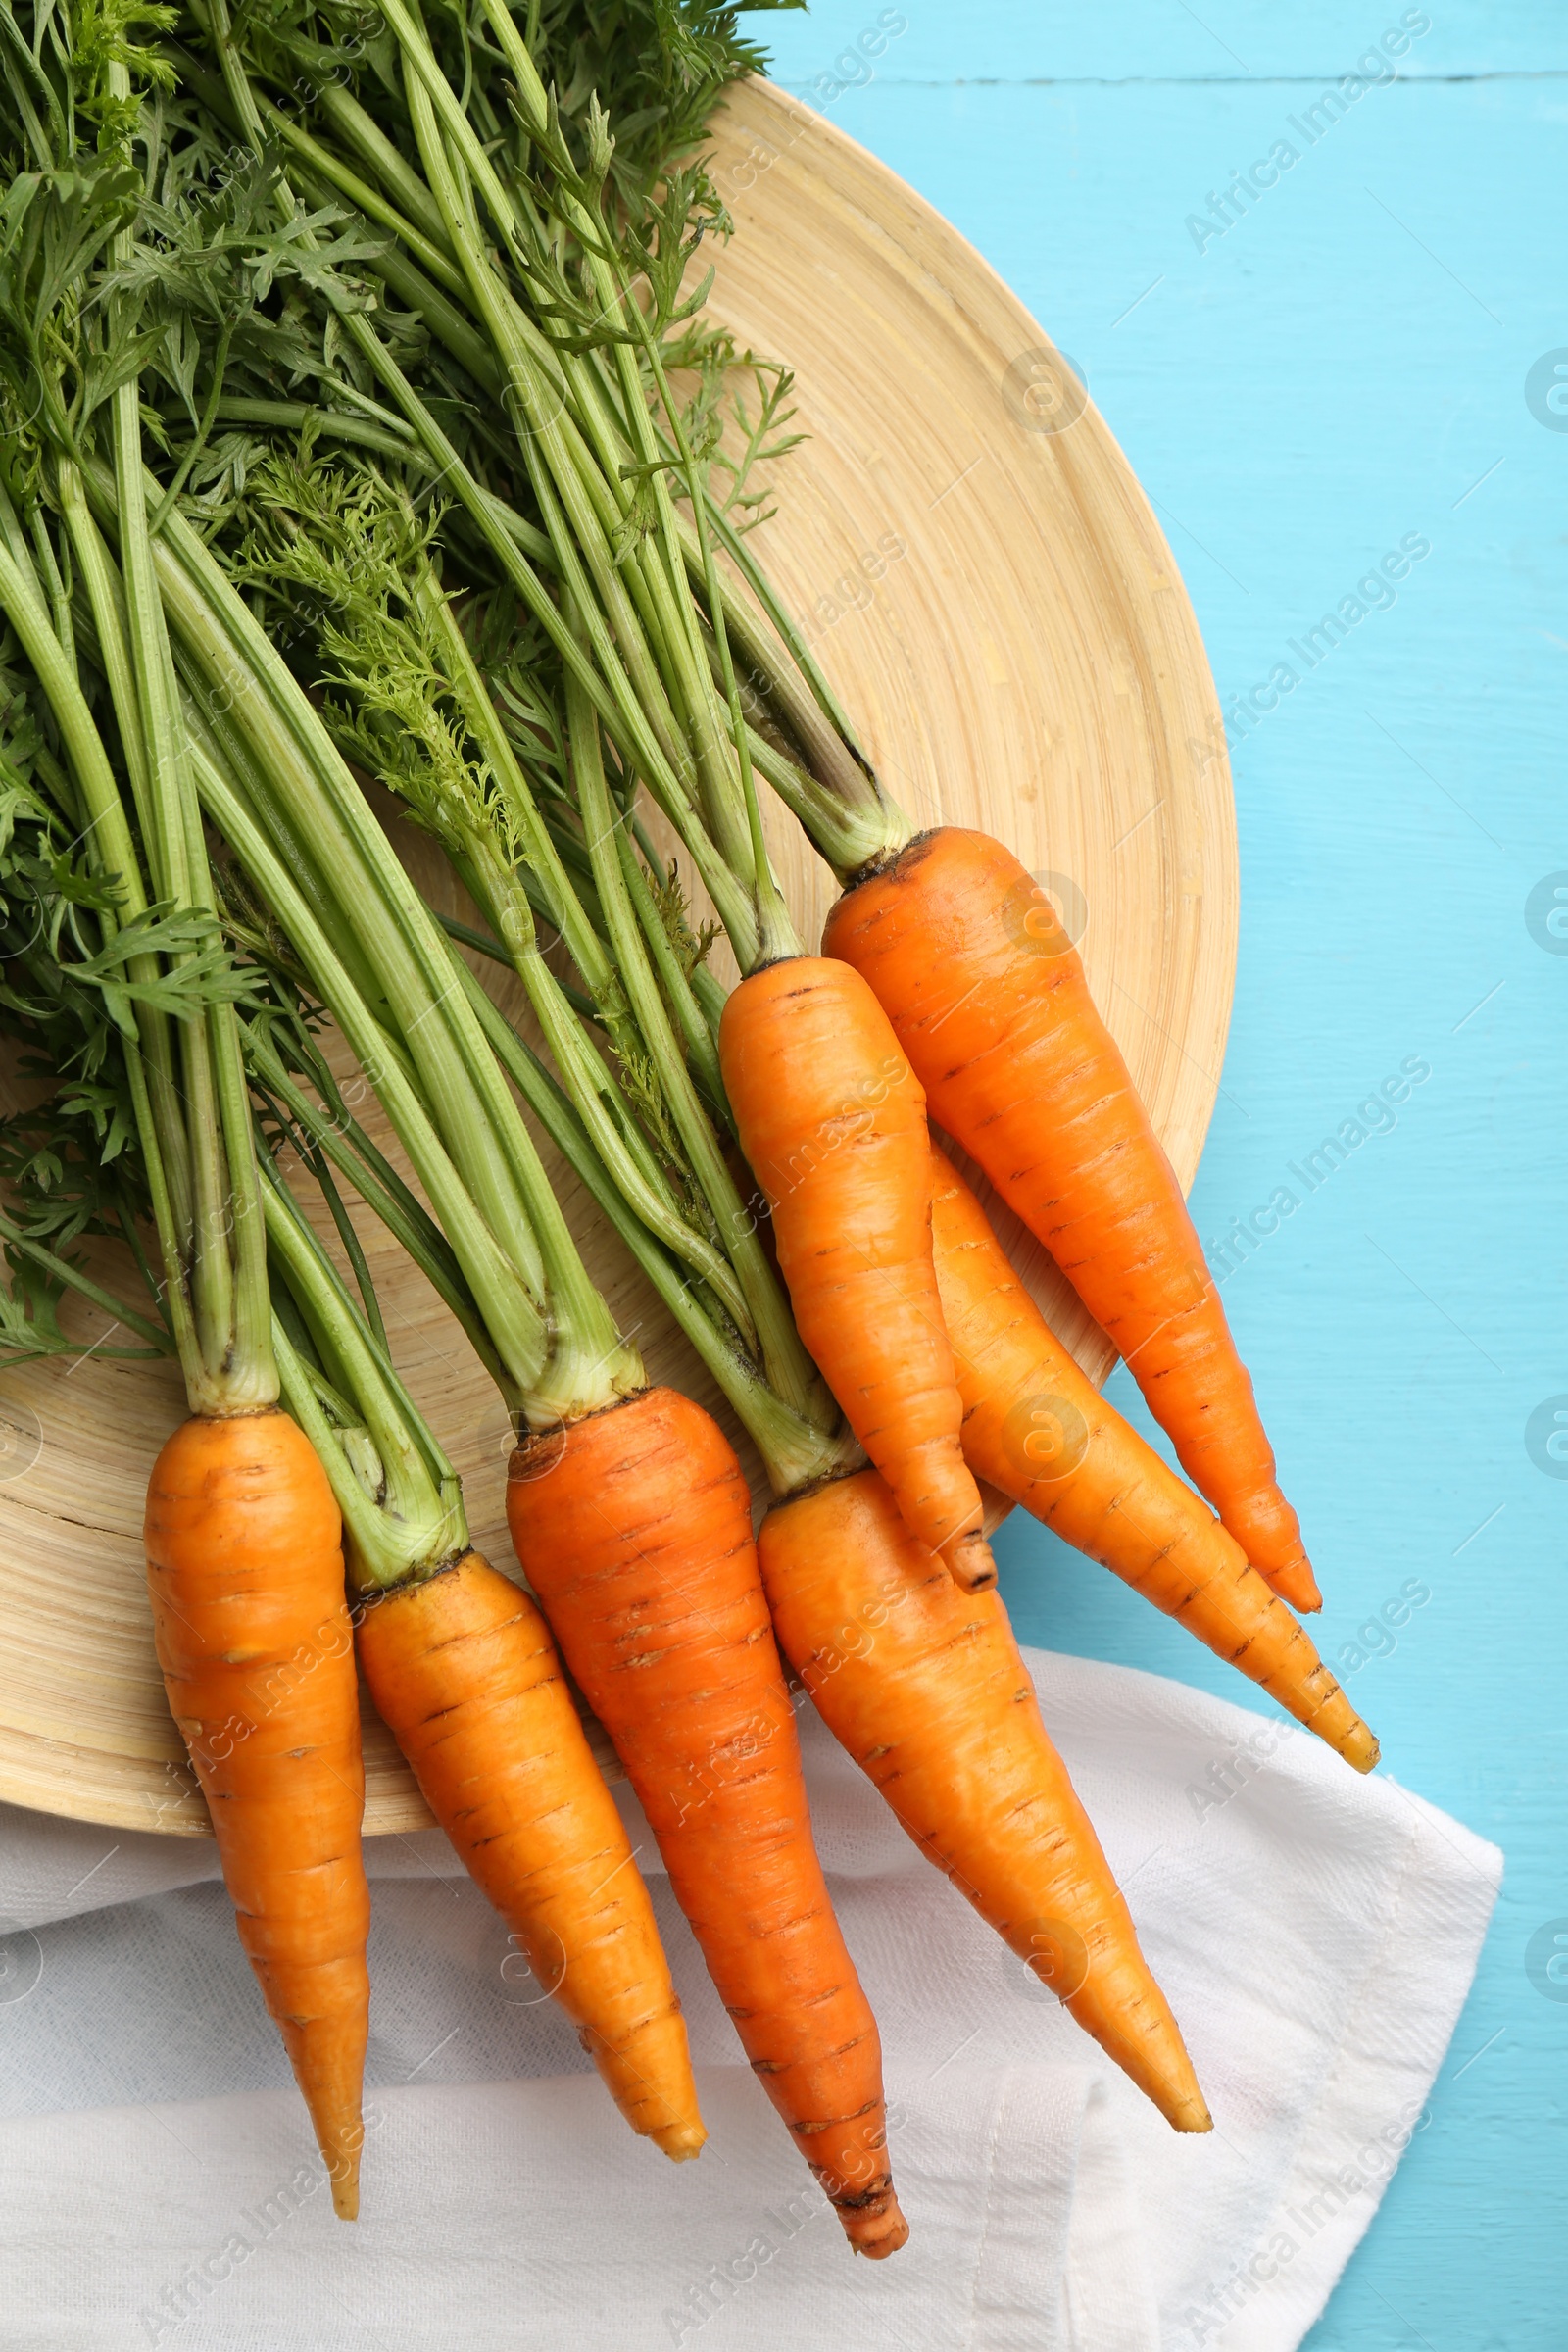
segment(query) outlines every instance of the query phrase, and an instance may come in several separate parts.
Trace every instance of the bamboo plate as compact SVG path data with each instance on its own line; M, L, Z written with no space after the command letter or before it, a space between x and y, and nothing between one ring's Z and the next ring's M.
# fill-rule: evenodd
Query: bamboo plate
M763 529L763 555L892 789L915 821L975 823L1004 838L1054 893L1183 1182L1190 1185L1212 1106L1230 1011L1238 908L1233 808L1212 685L1194 615L1162 534L1112 437L1034 321L958 235L871 156L769 85L738 90L715 129L715 175L738 228L719 258L715 310L756 349L791 359L809 445L786 463L781 516ZM210 1826L164 1701L146 1605L139 1531L146 1468L183 1409L174 1372L85 1355L7 1374L0 1443L0 1797L115 1827L202 1836ZM510 1565L503 1516L505 1417L444 1309L368 1226L393 1342L412 1389L465 1476L477 1544ZM718 1404L631 1267L564 1170L563 1194L598 1277L658 1376ZM383 1726L367 1717L368 1832L419 1829L430 1819ZM1008 1219L1003 1232L1056 1326L1098 1379L1110 1350ZM775 809L769 816L781 869L807 937L815 938L832 891L826 872Z

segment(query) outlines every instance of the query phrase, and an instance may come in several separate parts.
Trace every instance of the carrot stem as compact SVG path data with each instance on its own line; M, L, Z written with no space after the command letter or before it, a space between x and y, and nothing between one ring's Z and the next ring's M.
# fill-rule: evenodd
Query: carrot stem
M759 1336L764 1375L783 1402L827 1432L838 1416L818 1372L804 1348L777 1280L721 1153L713 1128L696 1093L648 960L626 884L622 827L611 804L596 719L579 688L567 680L566 704L573 771L593 868L619 977L699 1186L735 1270L753 1330Z
M602 1167L564 1093L488 997L473 974L455 955L454 960L497 1054L528 1105L585 1186L737 1414L758 1448L775 1494L784 1494L852 1466L859 1458L858 1446L840 1432L826 1434L780 1399L754 1364L705 1307L687 1277L632 1211Z
M280 1175L269 1162L262 1183L269 1246L317 1341L329 1352L328 1372L339 1395L351 1399L374 1455L370 1461L322 1411L297 1352L285 1340L280 1362L286 1401L322 1459L352 1541L351 1564L362 1587L389 1586L412 1573L427 1573L468 1548L468 1530L456 1474L324 1254Z
M118 875L132 912L143 912L136 858L113 771L91 713L34 585L6 546L0 548L0 603L34 671L58 725L77 790L88 812L88 833L107 871ZM127 1016L124 1044L127 1075L144 1143L151 1199L165 1261L167 1302L187 1387L202 1380L205 1360L183 1273L188 1195L180 1181L188 1165L188 1143L182 1121L175 1119L161 1127L156 1118L140 1045ZM118 927L112 912L102 918L110 938ZM156 964L143 976L155 976Z

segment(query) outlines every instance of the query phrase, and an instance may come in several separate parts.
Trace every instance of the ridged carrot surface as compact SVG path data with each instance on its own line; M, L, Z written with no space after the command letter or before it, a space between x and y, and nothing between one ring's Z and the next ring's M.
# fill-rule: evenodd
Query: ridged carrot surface
M663 1854L673 1887L755 2072L836 2208L853 2247L874 2257L893 2252L907 2236L889 2175L878 2030L840 1933L812 1841L797 1733L759 1577L748 1488L733 1450L708 1413L671 1390L657 1387L606 1411L530 1441L512 1457L508 1520L518 1556L585 1696L613 1741Z
M1018 1279L974 1194L942 1152L933 1147L933 1253L964 1406L963 1446L973 1471L1079 1549L1107 1568L1268 1692L1360 1772L1378 1762L1379 1745L1320 1658L1307 1634L1210 1512L1098 1392L1052 1331Z
M873 989L927 1094L932 1117L966 1150L1061 1268L1124 1358L1187 1471L1253 1564L1281 1596L1302 1610L1321 1605L1296 1515L1278 1487L1273 1454L1177 1180L1090 994L1078 956L1047 896L1015 857L989 836L950 826L916 838L894 862L848 891L829 913L823 950L858 969Z
M1175 2021L1140 1950L1133 1924L1095 1834L1048 1734L1001 1598L995 1592L964 1593L909 1534L878 1474L867 1469L776 1506L763 1521L759 1544L763 1579L779 1642L836 1738L878 1787L909 1835L1021 1958L1056 1989L1077 2021L1181 2131L1207 2131L1208 2112Z
M982 1528L982 1502L958 1441L961 1410L931 1260L930 1175L924 1095L869 987L842 961L798 956L765 966L744 981L725 1004L719 1033L720 1065L743 1150L770 1204L778 1257L801 1334L865 1451L882 1473L914 1533L971 1589L996 1581Z
M368 2022L368 1893L360 1845L364 1781L353 1638L345 1601L339 1512L323 1469L298 1426L280 1410L186 1420L162 1448L148 1484L145 1529L148 1580L157 1647L170 1704L207 1797L241 1941L279 2029L330 2176L334 2209L347 2220L358 2214L362 2082Z
M359 1623L359 1649L370 1691L462 1860L510 1928L535 1976L577 2025L581 2040L630 2126L677 2161L697 2155L704 2143L685 2028L648 1895L619 1814L591 1752L545 1621L531 1598L474 1552L428 1580L397 1588L368 1603Z

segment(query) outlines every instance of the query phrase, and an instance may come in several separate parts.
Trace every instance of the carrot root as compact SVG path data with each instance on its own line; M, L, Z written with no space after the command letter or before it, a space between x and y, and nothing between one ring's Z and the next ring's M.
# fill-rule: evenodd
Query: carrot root
M1128 1364L1189 1475L1274 1591L1302 1610L1321 1605L1296 1515L1279 1488L1272 1450L1177 1180L1090 993L1077 953L1045 892L1011 853L982 833L945 826L911 841L897 858L857 883L832 907L824 933L824 954L843 958L869 982L927 1095L931 1116L976 1159L1004 1199L1047 1248Z
M877 1473L865 1470L773 1507L759 1539L762 1573L780 1642L832 1732L880 1790L911 1838L1180 2132L1209 2130L1208 2111L1174 2019L1140 1950L1130 1916L1060 1759L1052 1744L999 1594L964 1594L909 1534Z
M1006 1258L975 1195L940 1151L933 1147L933 1253L964 1408L963 1449L977 1477L1019 1504L1068 1543L1106 1567L1249 1677L1360 1772L1378 1762L1379 1745L1320 1658L1310 1639L1207 1508L1102 1396L1054 1336Z
M544 1619L532 1598L473 1551L436 1575L375 1596L360 1613L359 1649L370 1692L463 1861L511 1930L514 1945L577 2027L580 2038L629 2125L677 2162L697 2156L705 2142L682 2016L650 1901L617 1809L595 1762Z
M959 1444L960 1410L931 1259L930 1179L924 1096L869 986L843 961L800 956L766 965L747 978L726 1002L718 1035L721 1065L743 1149L771 1207L778 1260L803 1338L864 1449L885 1477L912 1530L967 1590L994 1584L995 1569L983 1532L981 1499Z
M186 1420L162 1448L149 1481L144 1534L155 1638L170 1703L210 1806L225 1884L235 1905L237 1928L310 2112L339 2218L357 2217L363 2129L361 2097L368 2023L368 1892L360 1846L364 1779L352 1631L344 1600L340 1516L324 1472L300 1429L282 1411Z
M797 1731L759 1577L748 1489L733 1450L710 1416L677 1393L659 1387L519 1447L509 1476L508 1516L516 1551L583 1692L617 1748L668 1867L672 1886L754 2070L837 2210L852 2247L879 2259L907 2236L889 2174L878 2031L836 1921L811 1838Z

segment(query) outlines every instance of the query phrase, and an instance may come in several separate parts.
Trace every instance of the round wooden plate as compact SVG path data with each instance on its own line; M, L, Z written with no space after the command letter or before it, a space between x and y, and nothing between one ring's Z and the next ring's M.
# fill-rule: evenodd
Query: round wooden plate
M808 445L784 463L780 511L758 544L891 789L917 823L973 823L1004 838L1052 889L1183 1182L1191 1183L1212 1106L1228 1022L1238 923L1234 820L1215 698L1194 614L1160 529L1111 436L1042 331L967 244L904 184L844 135L765 83L736 91L714 130L714 173L738 231L718 256L714 310L758 352L789 358ZM183 1408L174 1371L110 1362L90 1350L101 1326L84 1324L82 1356L7 1372L0 1417L0 1797L51 1812L129 1828L201 1836L209 1824L164 1701L145 1600L140 1530L146 1469ZM511 1566L503 1516L506 1418L457 1331L423 1284L367 1223L394 1347L414 1392L464 1474L476 1542ZM563 1193L593 1266L651 1367L716 1406L700 1370L564 1170ZM368 1833L419 1829L430 1819L383 1726L367 1715ZM1098 1378L1110 1352L1032 1244L1005 1218L1000 1227L1054 1323ZM806 937L817 936L832 880L776 808L771 838ZM437 897L446 885L406 826L399 842Z

